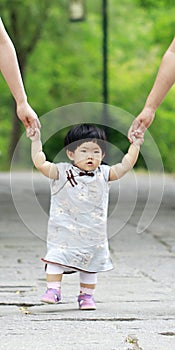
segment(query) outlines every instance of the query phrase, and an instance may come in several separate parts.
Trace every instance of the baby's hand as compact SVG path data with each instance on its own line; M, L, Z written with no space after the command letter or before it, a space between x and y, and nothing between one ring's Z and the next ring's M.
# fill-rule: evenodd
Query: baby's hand
M136 145L136 146L140 146L144 141L144 132L142 132L142 131L138 129L136 130L132 133L132 143Z
M30 141L35 141L40 140L40 130L38 128L34 128L34 129L30 127L26 129L26 136L32 140Z

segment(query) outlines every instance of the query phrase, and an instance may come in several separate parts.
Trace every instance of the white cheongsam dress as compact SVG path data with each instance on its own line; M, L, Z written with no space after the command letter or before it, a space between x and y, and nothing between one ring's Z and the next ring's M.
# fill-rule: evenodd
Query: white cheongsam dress
M110 256L107 235L107 214L108 206L109 186L108 182L110 166L106 165L101 165L94 171L90 173L84 173L78 168L68 163L57 163L59 175L59 180L51 180L51 197L50 216L48 224L47 253L44 259L41 259L46 263L55 263L74 270L78 270L91 273L94 272L107 271L113 268L112 262Z

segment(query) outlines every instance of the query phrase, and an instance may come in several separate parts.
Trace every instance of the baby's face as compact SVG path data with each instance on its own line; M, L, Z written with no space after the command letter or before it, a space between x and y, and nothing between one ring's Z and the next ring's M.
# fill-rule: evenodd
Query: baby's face
M104 158L104 154L103 154L101 149L97 143L96 142L88 141L90 142L85 142L76 148L74 152L68 151L67 152L68 157L73 161L74 165L78 167L79 169L87 171L92 171L96 169L100 165L103 158Z

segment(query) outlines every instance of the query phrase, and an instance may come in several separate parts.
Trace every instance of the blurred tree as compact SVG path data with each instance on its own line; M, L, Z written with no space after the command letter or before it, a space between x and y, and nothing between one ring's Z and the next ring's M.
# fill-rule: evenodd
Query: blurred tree
M37 2L33 0L18 0L9 2L8 0L2 0L0 6L0 12L8 32L14 44L17 54L22 77L24 82L25 77L25 73L27 62L29 56L35 48L37 43L39 40L48 15L48 10L52 3L45 0L41 2ZM9 157L10 161L20 136L21 124L17 117L16 119L15 106L13 102L12 107L12 128L10 140Z
M68 6L69 0L51 0L48 5L45 0L38 4L37 0L14 0L10 2L6 0L0 0L0 13L17 50L30 103L40 116L44 115L53 110L63 106L75 105L80 102L102 102L102 49L101 0L86 0L86 21L77 23L68 22ZM108 14L109 20L108 26L109 38L108 56L109 68L109 106L116 106L131 113L129 117L116 115L116 107L110 118L111 122L110 135L112 143L116 145L125 152L128 147L127 131L132 119L131 114L137 115L143 106L147 95L152 85L163 53L167 48L174 33L174 3L171 4L170 0L158 1L125 0L118 2L111 0L109 4ZM149 131L158 143L164 159L168 159L166 152L173 149L174 121L174 93L173 88L157 112L157 116ZM50 120L50 113L44 125L42 117L42 139L46 141L50 126L55 133L55 137L50 138L46 143L47 156L51 160L62 146L65 130L65 123L70 117L70 126L74 121L74 115L68 116L66 107L66 114L59 113ZM2 154L0 160L5 163L8 155L7 149L10 137L11 125L9 114L9 106L10 94L0 76L1 103L0 124L1 122L0 133L1 143L0 150ZM30 150L29 143L24 134L24 140L20 149L20 157L21 163L25 168L26 160L30 162ZM167 171L175 170L174 164L169 161L165 161ZM163 144L163 134L171 136L166 138L167 148ZM120 133L116 133L116 129L120 129L121 125L124 132L124 138ZM15 13L16 21L12 29L12 14ZM141 167L146 165L142 159L136 164ZM79 113L80 121L85 121L87 117ZM161 140L159 140L159 125L161 129ZM63 129L58 135L57 130ZM143 147L147 147L146 142ZM17 117L14 122L16 125Z
M174 0L137 0L139 5L148 9L159 8L163 8L167 7L167 8L171 6L171 7L174 6Z

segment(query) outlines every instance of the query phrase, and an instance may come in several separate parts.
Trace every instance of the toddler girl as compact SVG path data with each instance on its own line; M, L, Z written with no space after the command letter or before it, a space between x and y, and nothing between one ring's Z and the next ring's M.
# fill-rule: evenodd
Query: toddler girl
M40 131L36 128L35 130L29 129L28 134L32 142L32 159L35 167L45 175L51 179L51 198L50 215L48 224L47 253L43 260L46 264L47 282L47 289L41 299L44 303L59 303L61 300L61 282L63 273L79 271L80 279L80 292L78 298L79 309L84 310L94 310L96 307L93 297L97 281L97 272L107 271L113 268L109 252L107 236L107 220L108 198L109 189L108 182L119 179L133 167L138 157L140 145L143 141L143 135L139 135L130 146L127 154L123 157L122 162L112 166L102 164L106 148L106 136L103 130L94 125L86 124L81 124L70 129L65 139L65 148L67 156L71 163L68 162L55 164L47 161L42 149L42 144L40 140Z

